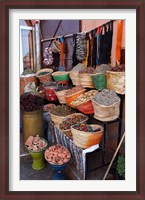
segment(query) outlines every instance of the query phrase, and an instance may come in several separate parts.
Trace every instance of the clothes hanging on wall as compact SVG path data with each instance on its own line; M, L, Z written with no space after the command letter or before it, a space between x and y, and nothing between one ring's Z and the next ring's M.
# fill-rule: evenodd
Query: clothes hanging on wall
M116 61L118 65L120 63L121 53L121 48L122 34L123 25L121 20L119 20L118 25L117 37L116 50Z
M99 65L102 64L109 64L110 62L111 51L112 45L112 39L113 31L113 27L111 22L108 23L102 27L100 38L100 50Z
M77 59L76 54L76 38L77 34L73 34L73 49L72 62L72 66L76 66L79 62Z
M124 35L123 35L125 31L124 28L124 20L111 20L111 21L91 31L87 32L72 34L66 35L62 37L71 37L73 36L73 47L72 62L72 66L76 66L79 63L83 63L86 67L89 66L95 67L102 64L109 64L113 67L116 66L117 61L119 63L121 58L121 54L122 44L124 41L122 42ZM61 36L56 36L60 38L61 38ZM58 56L57 54L57 58L58 60Z

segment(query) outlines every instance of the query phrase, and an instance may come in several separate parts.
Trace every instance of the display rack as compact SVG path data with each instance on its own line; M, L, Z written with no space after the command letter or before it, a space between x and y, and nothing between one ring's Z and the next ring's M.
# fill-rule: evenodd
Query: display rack
M74 144L72 140L56 127L51 121L50 119L48 122L48 132L47 136L49 141L56 143L59 143L64 146L70 151L72 155L72 159L73 163L75 163L77 170L80 172L82 181L83 180L87 180L89 172L105 166L109 164L110 163L107 163L105 158L106 152L106 137L108 133L108 125L117 123L118 127L117 136L117 146L120 141L121 135L122 123L123 103L124 96L121 95L120 112L119 118L116 119L112 121L106 121L104 122L93 118L96 122L97 123L101 124L104 128L104 132L102 142L99 146L96 145L91 148L85 149L78 147ZM88 164L88 156L90 156L94 153L96 153L97 151L97 156L99 156L99 152L101 152L101 160L96 167L90 170L89 171Z

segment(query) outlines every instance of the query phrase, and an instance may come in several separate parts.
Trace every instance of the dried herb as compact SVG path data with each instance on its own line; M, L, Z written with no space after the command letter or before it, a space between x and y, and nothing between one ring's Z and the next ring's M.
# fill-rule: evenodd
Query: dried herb
M20 107L21 111L32 112L32 111L36 111L42 109L43 109L44 103L43 98L37 95L30 93L23 93L25 94L21 95L20 100Z

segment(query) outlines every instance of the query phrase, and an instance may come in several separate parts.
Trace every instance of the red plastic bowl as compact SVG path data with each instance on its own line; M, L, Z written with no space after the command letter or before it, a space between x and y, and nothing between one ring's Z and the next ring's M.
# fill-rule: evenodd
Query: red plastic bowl
M92 101L87 101L89 102L86 102L82 104L81 103L78 107L77 105L77 109L81 112L85 114L93 114L94 113L94 109L92 103Z

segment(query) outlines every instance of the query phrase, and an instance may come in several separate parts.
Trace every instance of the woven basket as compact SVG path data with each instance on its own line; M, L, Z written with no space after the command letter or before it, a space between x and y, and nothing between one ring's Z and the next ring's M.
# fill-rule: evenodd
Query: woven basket
M62 123L68 119L69 118L74 117L72 116L76 115L74 116L81 115L86 117L86 119L78 123L86 123L88 119L88 116L85 115L81 113L76 113L69 115L60 121L59 125L58 126L59 129L67 136L71 139L72 139L72 137L71 126L70 129L64 130L63 131L60 127L61 123Z
M101 130L97 132L86 132L78 130L74 128L72 127L74 126L71 126L71 130L73 138L73 141L76 146L83 148L88 148L92 146L100 143L103 135L103 127L99 125L94 124L90 124L90 125L92 128L93 129L100 128Z
M120 100L112 105L110 106L106 106L98 104L96 101L95 102L93 98L91 99L94 109L94 118L95 118L101 121L110 121L114 120L118 118L120 113Z
M95 88L93 82L92 78L91 77L92 74L82 73L84 74L79 73L79 77L81 85L85 88Z
M54 73L53 71L52 76L56 83L60 83L60 82L65 85L69 83L69 72L65 71L57 71L55 72Z
M92 81L93 79L94 86L96 89L101 90L106 88L107 86L106 74L96 73L95 75L91 75Z
M66 117L64 116L59 116L51 114L51 113L50 111L50 116L51 120L55 125L56 126L58 127L60 121Z
M72 80L73 85L81 85L80 79L79 76L79 71L71 71L69 75L71 80Z
M65 98L67 90L63 90L61 91L55 91L55 93L58 99L60 104L66 104L66 98Z
M20 94L21 96L24 92L24 87L29 83L35 82L36 85L37 81L36 76L25 77L23 76L21 77L20 78Z
M36 77L39 79L40 83L51 82L52 82L52 75L51 75L53 71L52 69L44 68L46 69L42 69L36 72ZM38 74L42 72L48 72L50 73L44 75L40 75Z
M118 72L108 71L106 72L107 78L107 89L110 89L115 91L116 93L121 94L125 94L125 72Z
M82 90L81 90L71 95L67 95L65 98L66 100L66 104L71 107L74 108L76 108L76 106L71 105L71 102L82 94L84 94L86 90L84 89Z

